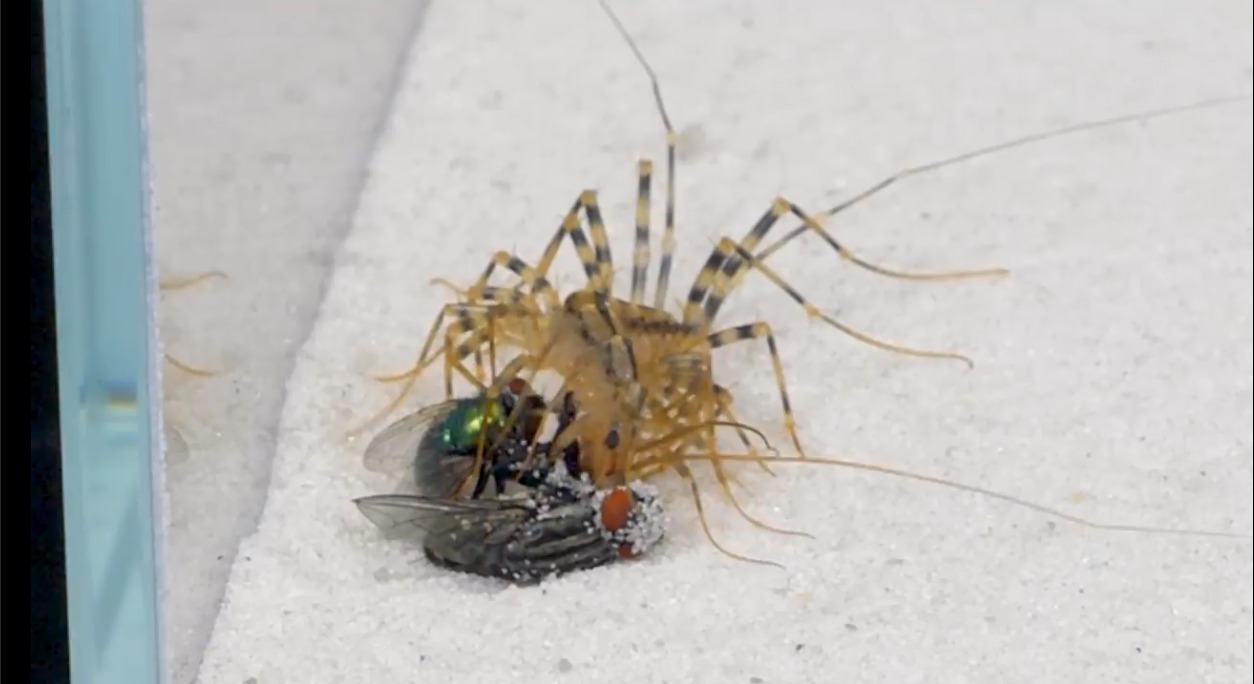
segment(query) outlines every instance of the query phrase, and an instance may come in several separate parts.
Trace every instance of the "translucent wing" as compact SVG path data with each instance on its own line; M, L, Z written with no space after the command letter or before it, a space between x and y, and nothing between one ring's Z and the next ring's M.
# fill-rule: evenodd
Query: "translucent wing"
M547 575L603 565L618 558L617 548L604 539L592 522L596 512L587 499L560 505L551 509L537 509L534 499L454 500L402 495L378 495L355 500L359 508L389 539L421 540L425 554L434 563L457 571L508 579L515 582L534 582Z
M366 448L363 458L364 467L373 472L396 476L407 476L416 458L419 445L428 428L434 423L444 419L457 407L457 400L451 400L425 407L394 422L377 435Z
M171 465L175 465L183 463L187 461L191 450L181 432L172 426L167 424L164 429L164 459L167 464Z
M635 557L660 539L664 518L653 494L633 491L630 514L610 529L602 518L606 496L622 496L607 491L550 485L531 490L526 498L462 500L406 495L376 495L355 500L359 510L379 528L386 538L420 541L428 560L451 569L523 583L535 582L546 576L605 565L624 557ZM610 509L621 509L620 504L611 504Z
M381 530L387 539L406 539L425 542L429 538L449 538L464 531L468 533L465 543L482 543L493 532L508 532L524 522L534 510L525 499L456 500L399 494L364 496L354 500L362 514Z

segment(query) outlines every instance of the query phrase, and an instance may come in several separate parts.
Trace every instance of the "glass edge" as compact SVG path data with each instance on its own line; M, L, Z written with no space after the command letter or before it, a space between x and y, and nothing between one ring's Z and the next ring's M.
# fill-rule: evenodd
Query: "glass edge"
M161 428L153 384L152 268L148 255L149 238L146 147L143 140L142 9L136 0L101 3L90 0L49 0L44 4L51 188L57 328L65 506L67 602L72 680L81 683L102 684L100 646L106 638L122 664L119 673L134 684L164 681L165 671L158 569L160 499L155 496L153 434ZM132 530L119 530L118 540L136 540L128 561L137 575L130 584L139 605L137 629L122 635L102 634L93 570L106 559L91 556L86 495L93 484L87 456L96 446L84 411L102 378L134 387L135 444L141 452L135 461L136 494L143 490L149 500L137 503ZM102 278L119 274L101 254L91 249L92 231L108 231L109 254L127 256L136 249L144 277L132 283L125 276L102 284ZM126 339L138 319L147 327L140 344L101 353L95 345L101 338ZM130 315L116 317L87 315L103 284L110 294L123 294L112 305ZM119 164L121 171L105 179L99 171L111 168L119 144L125 149L132 141L140 173L127 175L128 163ZM88 217L90 208L125 206L127 193L141 204L137 218L129 211ZM100 79L122 87L100 87Z

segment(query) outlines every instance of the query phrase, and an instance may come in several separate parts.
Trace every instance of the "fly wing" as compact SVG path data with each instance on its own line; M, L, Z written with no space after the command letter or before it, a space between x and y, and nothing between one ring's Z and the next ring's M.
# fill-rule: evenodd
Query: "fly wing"
M367 447L363 456L363 464L370 471L386 475L403 477L407 476L417 455L419 445L428 428L434 423L445 418L453 411L457 404L457 400L450 400L423 408L402 418L391 424L376 436Z
M478 543L482 545L488 537L516 527L526 520L533 510L525 500L495 499L459 500L398 494L365 496L354 501L363 515L378 527L387 539L406 539L425 542L429 539L460 538L462 543Z
M164 448L164 458L166 463L171 465L183 463L188 460L190 453L190 447L180 431L172 426L167 424L164 429L163 434L165 443Z
M458 571L507 579L517 583L530 583L551 575L600 566L615 561L620 555L619 544L607 538L597 522L599 509L597 497L583 493L554 490L531 494L528 498L456 500L406 495L380 495L356 499L357 506L388 538L420 541L428 559L437 564Z

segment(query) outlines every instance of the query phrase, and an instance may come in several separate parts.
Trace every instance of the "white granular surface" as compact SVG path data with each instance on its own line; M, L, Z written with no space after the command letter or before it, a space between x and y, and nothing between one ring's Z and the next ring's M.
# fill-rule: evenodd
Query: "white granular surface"
M785 564L785 570L730 561L705 541L683 486L669 478L658 480L671 520L665 539L645 557L524 589L431 568L412 547L384 542L350 499L388 487L359 464L366 440L344 441L344 431L387 402L393 389L364 376L405 367L446 295L426 282L437 275L467 283L500 247L534 260L581 189L599 187L620 267L629 262L635 158L663 152L646 80L593 2L436 2L430 10L315 327L290 378L268 498L258 529L241 547L200 676L205 684L256 682L1250 682L1252 641L1251 548L1249 541L1091 531L991 499L884 476L816 466L738 469L744 506L770 523L814 534L814 540L770 534L737 517L703 475L712 530L729 549ZM771 257L776 270L840 320L886 339L971 353L977 368L882 353L814 322L762 279L751 276L720 317L728 325L768 319L777 334L802 435L810 455L846 455L956 478L1099 520L1250 532L1253 380L1251 110L1249 102L1057 139L909 180L831 225L864 258L915 270L1007 265L1014 275L999 282L904 283L856 271L813 239ZM817 211L898 169L1054 126L1251 90L1251 20L1249 4L1155 0L1027 2L653 2L618 3L663 80L672 115L687 142L679 183L679 259L670 298L679 300L718 235L742 235L778 193ZM781 438L775 381L762 343L720 351L718 374L736 395L739 416ZM411 408L442 397L437 370L408 399ZM563 256L556 281L565 289L580 282L577 264Z

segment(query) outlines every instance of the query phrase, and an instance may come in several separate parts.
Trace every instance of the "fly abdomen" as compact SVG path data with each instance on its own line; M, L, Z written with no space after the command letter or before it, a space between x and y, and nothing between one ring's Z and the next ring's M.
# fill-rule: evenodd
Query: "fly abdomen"
M502 548L501 565L507 576L533 577L538 580L545 576L592 568L612 562L618 558L617 547L602 535L596 524L597 511L587 498L548 510L539 515L522 528L519 534Z

